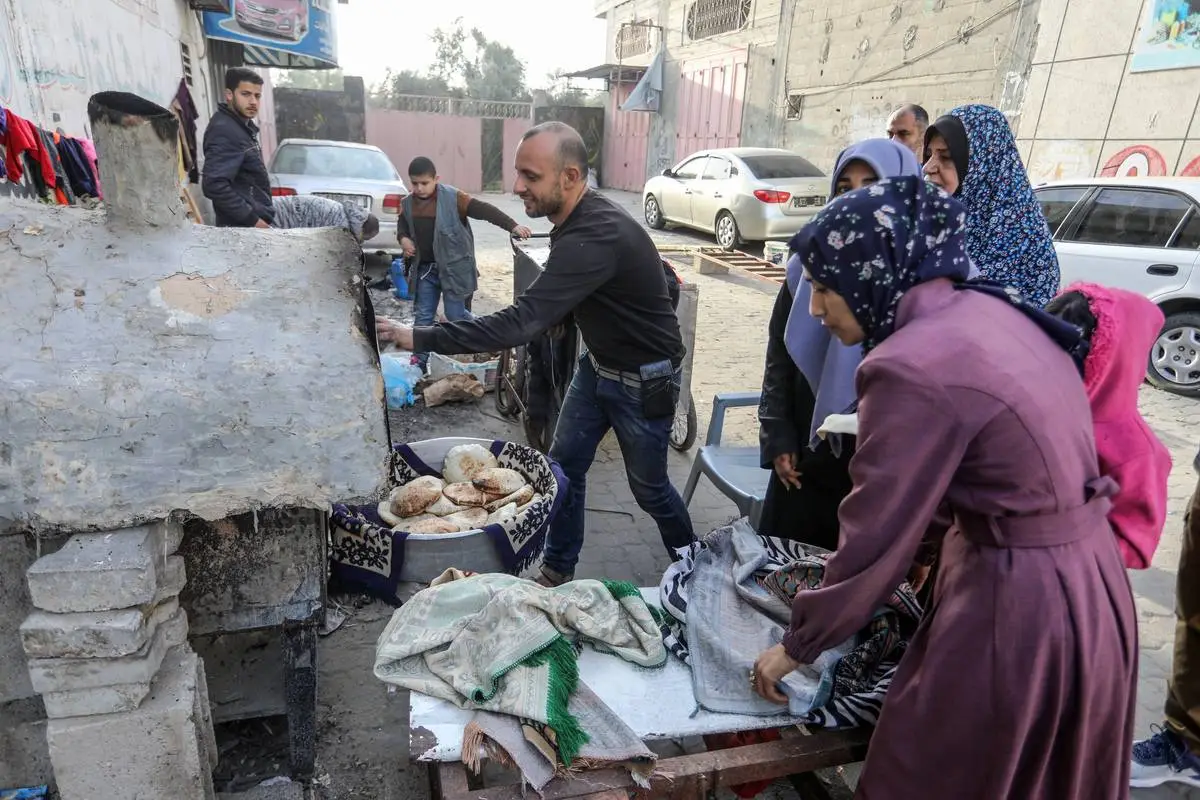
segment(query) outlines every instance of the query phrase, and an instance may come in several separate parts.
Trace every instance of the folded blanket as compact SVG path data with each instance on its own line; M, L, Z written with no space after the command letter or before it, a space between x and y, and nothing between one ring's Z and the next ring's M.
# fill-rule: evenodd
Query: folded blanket
M793 541L758 536L743 519L692 546L665 574L659 592L670 618L661 629L668 649L693 669L697 700L705 709L743 713L765 713L767 708L748 685L748 668L760 652L780 640L789 619L791 602L798 591L819 587L829 552ZM910 587L903 583L867 626L848 643L829 652L818 663L793 673L783 687L800 722L813 726L833 728L874 725L905 645L920 618L920 607Z
M578 684L578 666L572 642L582 641L640 666L657 668L665 662L666 654L657 623L637 589L626 583L579 580L551 589L510 575L488 574L447 581L444 575L397 610L378 641L374 674L385 682L452 702L462 708L492 711L547 724L555 731L561 759L569 765L589 736L570 712L569 701Z
M542 723L501 714L479 711L465 729L462 750L464 764L477 774L480 770L481 750L490 758L506 766L515 766L521 771L524 781L539 793L554 777L565 777L583 770L620 766L628 769L639 785L648 786L648 778L654 768L656 756L641 740L582 680L569 700L569 710L589 736L569 768L562 758L555 731Z

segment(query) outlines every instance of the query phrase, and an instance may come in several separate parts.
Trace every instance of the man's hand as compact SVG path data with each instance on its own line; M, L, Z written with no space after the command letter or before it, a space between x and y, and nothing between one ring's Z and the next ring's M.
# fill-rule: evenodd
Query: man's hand
M254 227L260 229L269 229L270 225L261 219L256 221L256 222Z
M799 489L801 486L801 473L795 469L796 459L796 454L785 453L778 456L774 459L774 469L779 479L784 485L788 489L794 488Z
M525 239L529 239L532 235L531 229L523 225L519 225L512 229L511 234L514 238Z
M405 326L386 318L376 317L376 328L377 338L382 342L390 341L398 346L401 350L412 351L413 347L413 331L411 327Z
M408 258L415 256L416 252L415 243L409 237L405 237L400 240L400 243L404 256Z

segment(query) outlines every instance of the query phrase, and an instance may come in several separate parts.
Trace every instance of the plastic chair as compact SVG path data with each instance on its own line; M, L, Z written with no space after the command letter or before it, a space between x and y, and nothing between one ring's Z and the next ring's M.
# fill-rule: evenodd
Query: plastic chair
M701 475L706 476L721 493L733 500L742 516L749 517L750 524L757 529L771 473L761 467L759 447L724 447L720 445L726 409L742 407L758 407L760 400L760 392L720 393L714 397L712 414L705 443L696 454L683 495L686 504L690 504Z

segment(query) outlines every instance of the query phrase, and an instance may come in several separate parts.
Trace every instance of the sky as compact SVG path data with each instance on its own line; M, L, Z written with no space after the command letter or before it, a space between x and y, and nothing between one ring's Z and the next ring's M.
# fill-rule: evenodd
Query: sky
M515 55L526 63L526 81L531 88L544 88L549 82L546 75L560 68L570 73L604 63L605 21L595 18L592 0L442 0L438 2L414 2L410 0L352 0L347 4L337 4L338 58L345 74L362 76L369 86L384 76L385 69L423 71L432 60L435 48L429 37L437 27L452 28L456 18L462 17L465 30L477 26L487 38L513 48Z

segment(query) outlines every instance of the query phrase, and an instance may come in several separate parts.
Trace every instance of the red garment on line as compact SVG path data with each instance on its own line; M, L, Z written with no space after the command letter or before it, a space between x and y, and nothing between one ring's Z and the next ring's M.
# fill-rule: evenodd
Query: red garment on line
M28 121L8 111L7 116L7 132L2 141L6 149L6 167L10 181L19 182L24 175L24 165L20 158L23 153L30 152L40 165L42 177L48 187L57 187L57 179L52 160L34 126Z

